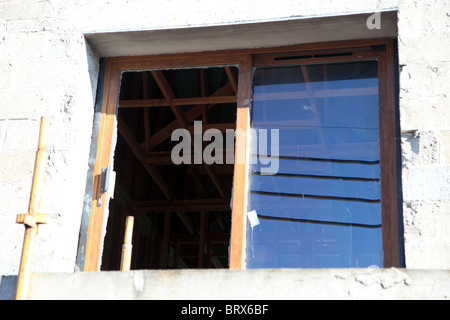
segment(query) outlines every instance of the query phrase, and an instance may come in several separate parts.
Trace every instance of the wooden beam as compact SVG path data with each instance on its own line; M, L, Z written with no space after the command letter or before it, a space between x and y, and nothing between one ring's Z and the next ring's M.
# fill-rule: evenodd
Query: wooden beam
M221 123L207 124L203 123L202 126L202 130L203 134L206 130L213 129L215 129L220 131L225 134L226 130L235 130L236 126L236 123ZM191 125L187 128L192 135L194 132L194 127L195 126Z
M194 244L198 243L198 237L195 235L188 233L179 233L175 234L172 234L170 239L174 242L188 244ZM215 244L228 244L229 242L229 233L210 233L206 232L205 235L205 241L209 241Z
M150 125L150 110L146 108L145 110L144 108L144 122L145 142L145 150L148 151L150 150L149 137L151 136ZM149 97L148 82L148 73L143 71L142 76L142 77L143 99L148 99Z
M134 217L132 216L128 216L126 220L125 233L124 238L124 242L122 248L122 252L120 268L121 271L130 271L131 267L132 255L132 241L133 235L134 221Z
M141 163L159 187L169 201L174 199L174 195L157 169L151 165L145 162L145 154L141 147L135 138L130 130L125 123L124 120L118 117L118 130L124 139L131 149L133 153L136 157Z
M215 169L216 173L222 175L232 175L234 172L234 165L232 164L225 164L221 165L216 165L214 169ZM203 175L207 174L203 167L199 167L198 173L201 175ZM191 174L190 170L188 170L188 174Z
M186 200L170 200L172 201L163 200L136 201L134 206L132 210L137 213L140 212L159 212L163 213L170 209L173 212L178 210L185 212L192 212L201 210L205 209L211 211L230 211L230 200L218 199L190 199Z
M171 110L175 115L181 127L186 128L188 127L189 123L183 111L182 111L174 105L172 103L174 96L173 92L162 73L159 69L158 71L151 71L152 74L159 87L168 102L169 100ZM204 186L201 180L200 176L196 171L196 169L193 169L193 173L197 183L201 191L204 196L208 196L208 191Z
M165 213L164 220L164 224L163 239L161 244L160 257L160 266L159 264L160 269L166 269L167 267L167 263L169 251L169 241L170 237L171 221L171 213L172 212L168 211Z
M149 164L156 165L174 165L173 161L172 160L171 151L158 151L156 152L152 152L146 153L145 158L145 162ZM216 149L216 154L220 154L222 151L224 161L225 163L226 156L228 152L232 152L235 150L229 149ZM195 155L191 154L191 162L187 165L191 165L195 164L194 161L194 156ZM218 165L214 165L214 169L215 168L219 166L226 165L224 164L216 164ZM206 172L206 169L202 170Z
M146 154L145 158L145 162L150 164L157 165L174 165L174 164L172 160L171 151L159 151L157 152L150 152ZM223 154L223 159L226 159L226 155L230 152L234 152L234 150L230 149L216 149L216 154L224 153ZM195 155L191 154L191 159L190 163L186 163L189 165L198 165L194 163L194 156ZM217 164L213 166L216 168L219 166L225 165L227 164ZM199 165L204 167L204 164ZM206 172L205 168L203 171Z
M200 222L199 242L198 255L198 263L197 267L200 268L198 269L203 268L204 264L203 262L205 250L205 243L206 223L206 218L207 218L205 209L202 209L201 213Z
M206 95L206 87L205 80L206 82L205 75L205 68L204 70L203 68L199 70L200 86L200 95L201 97L205 97ZM205 125L207 122L207 109L205 104L203 107L202 117L202 121Z
M186 117L185 113L178 109L172 102L174 98L174 94L161 70L151 71L154 78L161 90L166 99L171 103L170 107L175 115L181 127L187 129L189 126L189 122ZM205 169L213 182L222 198L226 198L227 195L217 175L211 166L204 164ZM194 142L191 138L192 145ZM202 182L196 181L200 184ZM195 153L195 147L194 150Z
M132 150L136 157L142 164L149 174L151 175L155 182L160 188L168 200L174 200L175 196L165 181L162 177L157 169L151 165L145 163L145 159L144 152L142 148L137 141L123 120L119 118L118 121L118 127L119 133L123 136L125 140ZM190 232L195 234L195 229L189 217L183 211L181 206L179 210L173 209L182 221L183 223ZM204 194L206 192L200 181L198 181L199 187ZM198 173L195 175L199 177Z
M103 241L104 217L105 209L107 201L99 201L101 195L99 195L100 185L100 178L102 173L102 169L107 167L110 163L116 112L117 98L120 87L120 71L110 60L106 60L105 69L102 108L97 144L98 144L93 175L93 199L91 205L91 211L89 217L89 225L86 237L86 250L84 262L84 271L98 271L101 250Z
M140 108L163 107L170 107L171 105L180 106L190 106L200 104L216 104L237 103L237 96L211 96L209 97L180 98L174 98L171 102L165 99L147 99L145 98L141 100L121 100L119 103L119 108Z
M227 75L234 92L237 95L238 92L237 81L235 77L232 72L230 67L226 67L224 68L225 70Z
M153 76L164 96L168 102L170 107L172 111L175 115L179 123L179 126L183 128L187 128L189 124L185 114L176 107L174 103L175 96L171 88L161 70L155 70L151 72Z
M237 133L242 132L236 135L235 164L235 170L233 188L232 228L231 232L230 251L230 269L245 269L245 264L246 222L247 202L248 166L245 164L248 162L249 146L250 114L252 73L252 55L244 55L241 59L239 67L239 93L237 113Z
M172 132L178 128L179 128L178 120L175 120L151 136L149 140L150 148L152 149L154 148L171 136ZM187 110L185 114L187 121L191 122L201 116L203 112L204 105L199 104L193 107L188 111ZM220 96L232 93L231 85L228 83L213 93L211 96ZM205 107L208 109L212 108L216 104L209 104Z

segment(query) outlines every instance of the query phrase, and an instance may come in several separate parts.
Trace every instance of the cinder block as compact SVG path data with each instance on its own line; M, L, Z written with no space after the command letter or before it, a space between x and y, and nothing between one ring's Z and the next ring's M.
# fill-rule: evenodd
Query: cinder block
M450 200L450 165L441 164L439 165L429 165L404 167L402 173L403 197L404 201L445 201Z
M0 117L6 119L37 119L41 116L47 114L50 106L45 98L45 91L34 89L18 89L10 88L10 90L5 90L2 94L0 101Z
M6 34L6 22L2 20L0 20L0 44L2 44L4 42Z
M403 212L405 224L405 229L408 234L419 236L425 239L436 239L448 241L448 231L450 227L450 217L448 213L450 210L450 200L443 201L409 201L404 204L403 208Z
M12 81L15 88L25 89L26 88L38 88L42 89L46 88L65 87L76 87L79 81L78 76L79 72L77 63L70 59L41 59L33 60L21 59L14 62L14 67L12 77Z
M43 31L43 29L39 20L11 20L13 21L8 21L6 25L6 28L8 32L36 32Z
M450 164L450 130L444 130L446 131L441 131L441 139L442 153L443 161L444 161L449 164Z
M419 156L419 150L420 146L418 137L416 132L412 133L407 133L403 134L401 139L402 141L401 145L402 157L402 164L405 168L416 165L420 163Z
M10 84L11 72L12 66L7 61L3 61L1 62L0 63L0 89L4 89L8 88Z
M6 132L6 137L4 145L4 152L36 152L38 144L39 139L39 135L40 121L36 120L9 120Z
M25 20L41 19L47 15L52 4L47 1L43 1L41 0L37 1L18 0L14 1L7 1L6 3L2 3L2 14L5 19L10 20L16 19Z
M22 153L4 153L0 155L0 183L22 182L27 181L31 184L34 168L35 158L36 152L24 152Z
M31 188L32 180L27 181L15 182L8 182L0 183L0 191L2 203L0 211L0 215L10 213L11 215L10 222L13 223L16 214L26 213L28 208Z
M50 35L46 32L16 32L8 31L2 52L9 59L13 62L17 61L18 64L22 60L33 60L42 58L46 56L48 49L47 50ZM14 64L16 67L17 65L15 62Z
M3 147L5 139L6 125L6 121L4 120L0 120L0 152L3 152Z
M414 93L409 93L417 89L409 89L409 92L401 92L400 101L400 120L401 129L405 131L408 130L416 130L421 129L428 130L432 129L437 130L448 128L450 121L450 114L448 111L448 101L449 99L443 96L436 96L432 97L426 96L418 96Z
M440 131L426 131L424 132L419 132L418 135L420 140L419 145L419 156L421 165L438 164L440 161L441 153L440 146L441 148L440 139Z

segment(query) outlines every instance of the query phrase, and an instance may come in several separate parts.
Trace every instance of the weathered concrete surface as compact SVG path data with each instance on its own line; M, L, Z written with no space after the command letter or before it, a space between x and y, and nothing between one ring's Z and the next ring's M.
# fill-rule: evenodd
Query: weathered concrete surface
M33 275L29 299L73 299L77 300L106 299L133 300L163 300L167 299L186 300L225 300L234 299L238 300L253 299L257 300L322 299L399 299L403 300L416 299L450 299L450 272L441 270L371 269L320 269L316 270L279 269L275 270L190 270L168 271L136 271L124 273L117 272L59 274L37 274Z
M203 27L227 31L231 39L236 39L236 28L229 30L227 26L244 24L255 26L260 23L279 23L301 19L364 14L368 16L373 12L395 10L399 0L332 1L328 0L313 1L307 0L257 0L245 1L199 0L193 1L177 0L1 0L0 5L0 241L0 274L17 274L23 237L23 226L15 225L15 215L27 211L34 161L34 153L37 143L40 116L47 115L51 120L51 130L49 138L49 164L47 172L41 211L52 214L52 221L40 229L34 263L34 272L72 272L75 266L81 217L85 195L94 112L95 97L99 67L99 54L92 49L86 40L86 36L101 33L110 35L127 32L129 38L137 37L138 31L149 32L165 30L173 36L169 39L166 35L150 46L161 46L152 52L161 53L175 47L188 36L193 39ZM351 34L336 34L337 39L352 38L356 32L367 31L363 22L360 30L345 29ZM262 32L267 41L266 45L273 45L283 30L279 27L275 36ZM324 40L317 33L315 37L298 37L298 43ZM222 49L231 45L229 41L221 43L216 42L216 47L209 49ZM120 41L110 45L120 48ZM372 30L378 34L385 30ZM289 42L295 40L291 33ZM227 39L225 31L221 39ZM195 50L195 45L191 43L191 50ZM242 46L246 39L240 39ZM332 24L326 27L333 30Z
M50 139L50 161L46 178L42 212L53 214L51 223L41 228L38 239L34 270L38 272L72 272L74 268L85 189L92 130L94 103L97 80L99 55L86 42L86 35L107 34L112 37L127 32L129 37L139 40L138 31L159 35L153 44L160 46L154 53L160 53L177 48L178 32L194 40L196 34L188 32L202 29L205 33L216 28L234 32L228 39L236 38L235 29L227 26L251 25L290 22L301 19L364 14L380 11L398 10L398 38L400 85L400 126L402 133L404 220L406 267L417 269L448 269L450 265L450 239L446 233L450 222L450 169L450 115L448 111L450 86L448 79L450 68L450 3L445 0L366 0L362 1L258 0L244 1L200 0L196 1L176 0L2 0L0 4L0 195L0 274L17 274L24 227L15 224L15 215L27 210L40 117L47 114L52 120ZM329 32L323 40L320 34L311 39L299 36L298 43L331 40ZM281 35L282 27L271 35L264 33L266 45L275 45L272 37ZM336 39L352 38L354 34L336 34ZM232 44L224 42L213 49L222 49ZM108 43L109 48L120 47L121 43Z
M449 108L450 100L450 83L447 78L450 67L450 2L442 0L434 1L426 0L420 1L398 0L398 29L400 85L400 125L402 132L402 176L406 266L412 268L447 268L450 264L450 239L447 232L450 222L450 170L449 145L450 116Z
M380 12L380 21L382 21L382 29L366 29L367 19L372 15L367 13L306 17L292 17L285 20L265 21L246 23L233 23L222 25L196 27L190 26L185 28L146 30L135 32L125 32L87 33L86 37L93 49L103 56L127 56L189 52L195 52L266 47L273 47L293 45L301 43L315 43L319 38L321 42L377 38L394 38L397 34L397 14L395 10Z

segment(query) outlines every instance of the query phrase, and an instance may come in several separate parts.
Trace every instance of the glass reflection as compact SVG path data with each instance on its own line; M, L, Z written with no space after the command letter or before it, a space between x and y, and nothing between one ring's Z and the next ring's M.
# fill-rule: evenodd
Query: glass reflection
M253 226L249 224L247 236L247 268L337 268L383 266L381 223L378 91L377 61L263 68L254 69L253 81L252 129L279 129L279 160L278 171L273 175L264 175L264 153L259 150L256 139L252 139L252 157L248 211L256 210L260 224Z

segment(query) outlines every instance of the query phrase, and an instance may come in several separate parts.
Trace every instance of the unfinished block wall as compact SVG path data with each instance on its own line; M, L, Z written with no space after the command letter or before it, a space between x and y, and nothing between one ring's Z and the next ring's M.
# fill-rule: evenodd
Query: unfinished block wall
M445 0L395 0L333 1L283 0L279 1L259 0L246 1L126 0L2 0L0 7L0 274L17 274L23 235L23 225L15 225L15 215L27 211L40 117L46 115L52 119L49 143L49 161L41 212L51 214L51 223L41 227L38 237L34 272L74 272L91 140L99 58L85 40L84 33L169 29L291 19L398 9L399 23L400 105L403 165L403 187L406 263L408 268L448 268L450 264L450 241L447 232L450 221L450 123L448 108L449 96L449 6Z
M70 13L63 4L68 1L0 1L0 193L0 274L17 274L23 240L24 226L15 224L15 215L27 212L35 157L39 135L40 117L49 116L51 123L49 142L49 159L41 211L51 215L51 223L40 228L34 262L36 271L54 272L58 271L71 272L74 264L78 238L91 139L93 112L97 74L95 70L98 60L85 43L83 35L70 24Z
M450 238L448 232L450 225L450 84L448 77L450 70L450 4L446 1L412 1L400 0L398 5L399 29L400 110L402 137L403 206L404 216L406 265L412 268L450 268Z

